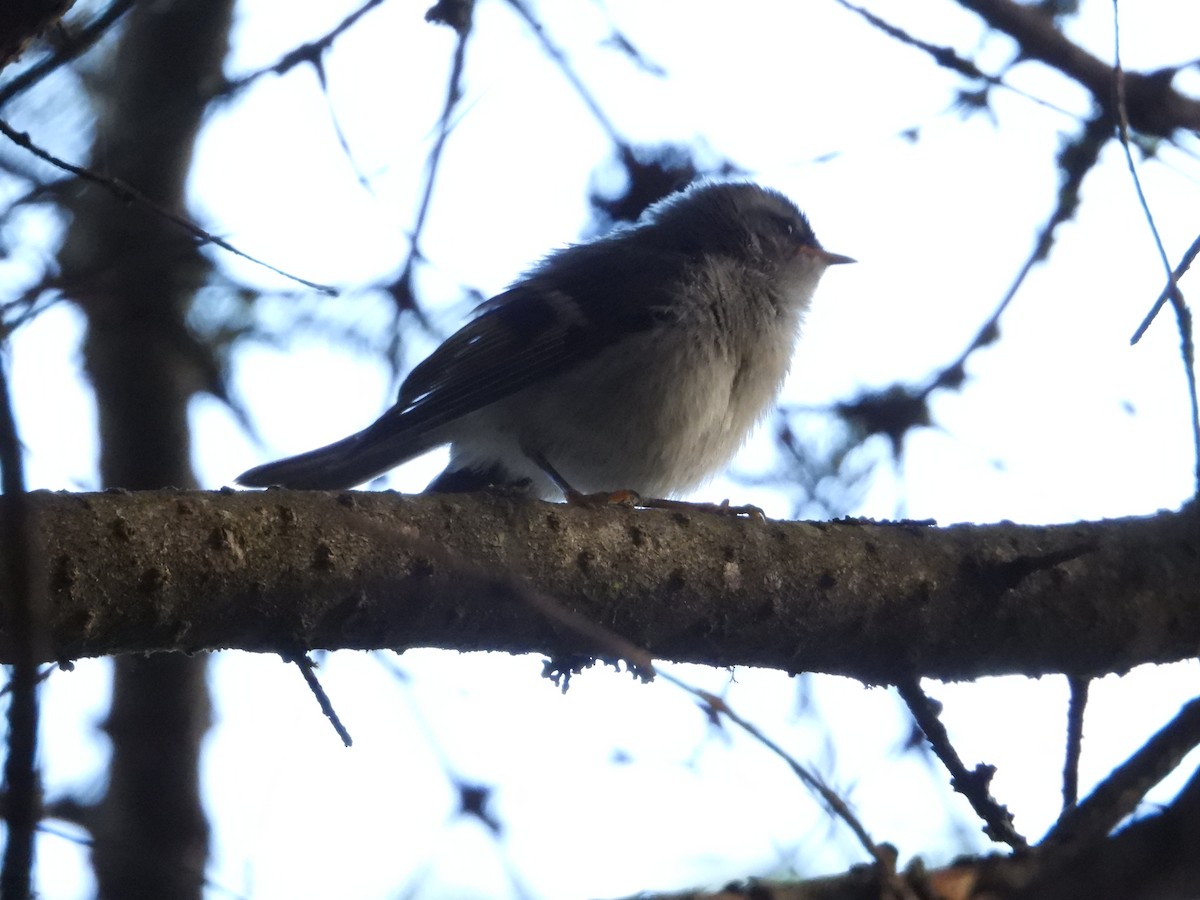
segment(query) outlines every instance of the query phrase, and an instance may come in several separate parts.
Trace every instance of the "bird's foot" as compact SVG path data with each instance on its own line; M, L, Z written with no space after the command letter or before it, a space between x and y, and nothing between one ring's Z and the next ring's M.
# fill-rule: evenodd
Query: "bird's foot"
M760 521L766 521L765 512L760 508L753 505L731 505L728 499L718 503L683 501L678 500L645 498L637 501L636 506L643 508L652 508L679 511L690 511L706 513L724 516L745 517Z
M602 508L608 506L618 506L635 507L642 506L644 502L639 494L631 490L605 491L585 494L571 489L564 491L567 504L587 508Z

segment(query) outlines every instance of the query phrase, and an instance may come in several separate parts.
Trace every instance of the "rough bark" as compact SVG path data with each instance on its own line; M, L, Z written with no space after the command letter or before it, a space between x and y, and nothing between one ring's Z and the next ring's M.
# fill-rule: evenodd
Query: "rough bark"
M161 650L200 651L227 647L291 654L309 648L443 647L452 649L620 656L609 643L545 614L545 599L665 659L845 674L876 683L922 675L958 680L1005 673L1093 675L1194 656L1200 648L1200 535L1195 512L1056 526L966 525L938 528L925 523L755 522L705 513L576 508L496 494L450 496L269 491L240 493L169 492L31 495L48 561L52 637L62 658ZM0 659L12 651L0 633Z

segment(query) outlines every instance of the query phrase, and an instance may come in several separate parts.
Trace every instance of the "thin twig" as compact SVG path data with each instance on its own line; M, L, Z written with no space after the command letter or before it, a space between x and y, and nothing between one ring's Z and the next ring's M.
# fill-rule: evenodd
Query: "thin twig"
M462 87L466 50L472 28L473 0L468 0L457 6L457 17L443 20L435 15L436 7L427 13L426 20L439 22L452 26L458 35L436 138L427 159L424 182L415 220L410 236L410 248L400 274L386 289L394 300L397 320L400 314L406 311L412 312L421 326L428 331L431 325L417 301L413 283L416 266L423 257L420 244L444 150L452 129L452 117L463 95ZM400 336L399 327L393 327L388 352L393 368L393 377L399 377Z
M6 340L19 328L55 304L63 300L63 296L58 293L50 294L57 289L57 276L46 276L34 285L26 289L17 297L0 303L0 341ZM48 294L50 297L39 304Z
M1126 103L1125 74L1120 55L1120 34L1118 10L1118 0L1113 0L1114 53L1113 78L1113 86L1117 116L1118 135L1126 160L1134 188L1152 235L1161 261L1169 280L1173 279L1173 273L1168 256L1156 223L1147 201L1130 147L1128 113Z
M626 660L637 673L647 680L656 675L700 699L711 717L725 716L786 762L793 772L825 805L828 811L845 822L877 865L880 876L896 896L902 898L914 897L907 885L896 875L894 852L874 842L865 828L842 798L757 727L736 713L722 698L692 686L671 673L655 667L650 653L607 628L566 607L550 596L519 583L515 585L518 595L524 602L555 623L587 639L601 649Z
M69 163L55 156L33 142L27 133L18 131L0 118L0 134L44 161L85 181L96 184L123 202L134 202L148 209L155 214L182 228L203 243L210 243L237 256L326 295L335 296L339 293L335 288L303 279L267 263L238 249L223 239L214 235L182 216L165 207L130 185L119 179L101 175L89 169Z
M503 825L489 808L489 801L494 791L494 786L470 780L457 772L448 754L418 704L410 688L410 678L390 656L393 651L375 651L371 654L400 684L413 721L422 733L427 746L437 758L447 780L459 792L460 814L474 816L495 836L501 836Z
M352 738L338 716L329 698L315 674L316 663L304 652L287 658L287 661L295 663L318 702L322 711L346 747L351 747L353 743Z
M809 771L777 743L767 736L756 726L736 713L722 698L692 686L670 673L660 669L658 673L662 678L700 699L710 716L727 718L784 761L803 784L819 797L829 812L844 821L877 865L879 873L900 897L912 896L911 890L896 876L894 852L875 843L857 817L842 798L818 777Z
M901 43L917 48L931 57L937 65L955 72L970 79L983 81L990 85L1006 89L1037 104L1078 121L1078 116L1063 108L1007 83L1000 77L983 72L972 61L961 56L952 47L935 45L917 38L899 27L881 18L870 11L844 0L835 0L840 6L860 16L871 25Z
M457 28L458 36L442 111L439 119L438 134L427 160L426 177L412 235L412 252L406 270L410 267L414 255L418 254L419 237L423 230L431 203L434 186L444 150L450 134L452 116L463 95L462 80L465 67L465 54L473 23L469 18Z
M614 144L623 152L629 152L628 146L594 96L574 70L563 51L551 41L542 24L533 14L522 0L507 0L508 4L515 10L533 32L545 52L558 66L563 75L579 96L592 115Z
M32 896L31 883L34 858L34 836L40 818L41 786L37 762L39 657L42 634L35 568L36 551L24 483L22 452L12 408L6 375L0 362L0 482L3 488L3 507L0 511L0 545L3 549L2 569L5 583L6 628L11 638L12 656L11 696L8 712L7 757L4 764L4 817L8 834L0 874L0 897L25 898Z
M45 666L38 671L36 682L39 684L45 681L56 671L60 670L60 665L56 663L52 663ZM16 686L11 678L0 688L0 698L13 692Z
M1167 297L1174 311L1180 336L1180 350L1185 370L1190 402L1190 419L1195 457L1194 463L1195 491L1200 494L1200 398L1197 393L1192 318L1181 291L1154 218L1143 190L1129 143L1129 126L1125 87L1125 74L1120 57L1120 28L1118 0L1113 0L1114 61L1113 79L1119 138L1134 187L1168 279ZM1161 307L1161 302L1154 309L1135 336L1135 342Z
M1087 704L1090 682L1090 678L1079 676L1068 676L1070 695L1068 713L1065 756L1063 774L1063 811L1075 805L1078 799L1078 769L1082 746L1084 713Z
M934 751L951 775L951 784L956 791L964 795L985 824L984 833L994 840L1005 843L1017 850L1028 850L1028 842L1012 826L1012 816L1004 805L998 803L990 794L990 782L995 770L993 766L977 765L974 770L968 771L950 741L947 733L939 718L940 706L923 691L916 679L897 683L897 690L906 703Z
M1187 271L1200 253L1200 235L1199 234L1183 255L1180 261L1172 271L1167 283L1156 299L1152 307L1138 327L1130 340L1131 345L1138 343L1163 306L1178 290L1178 282Z
M1065 812L1039 845L1039 850L1056 852L1082 847L1105 836L1136 808L1147 792L1167 775L1177 768L1187 754L1200 745L1200 698L1194 698L1183 706L1171 721L1147 740L1143 746L1110 774L1085 800Z
M276 62L239 78L228 81L213 96L226 96L240 91L259 78L267 74L283 75L295 67L306 62L315 66L319 64L320 58L329 48L339 36L350 28L369 11L383 2L383 0L367 0L364 4L349 14L337 25L323 36L299 46L285 54Z
M851 402L838 405L838 415L867 426L866 434L882 433L890 438L898 456L904 434L913 427L929 424L928 399L936 389L957 389L965 379L965 365L972 354L995 341L999 334L999 320L1014 299L1034 266L1048 257L1058 227L1073 218L1080 202L1080 191L1084 178L1097 164L1101 150L1111 135L1111 122L1101 114L1087 122L1081 134L1061 151L1059 157L1061 180L1054 209L1039 231L1032 249L1012 283L994 310L962 352L953 361L939 369L922 384L912 386L896 385L881 391L867 393ZM805 411L800 406L792 410Z
M964 366L971 354L996 340L999 320L1016 295L1034 265L1048 257L1057 227L1073 218L1079 203L1080 189L1085 177L1098 162L1101 150L1111 134L1111 125L1105 117L1101 116L1088 121L1081 136L1060 154L1062 177L1054 210L1040 229L1032 249L1013 282L991 315L957 359L940 370L923 389L922 396L926 396L936 388L961 383Z
M205 897L209 897L213 891L234 900L250 900L250 895L243 894L214 881L204 870L189 866L176 866L175 871L187 876L206 889ZM69 833L53 826L43 824L38 827L39 833L60 839L75 846L94 849L98 843L111 842L119 839L106 835L98 838L78 835ZM138 859L136 849L126 849L129 859ZM79 824L69 817L60 817L71 824ZM49 815L48 818L61 818L55 815Z
M352 27L368 12L381 4L384 0L367 0L364 4L348 15L332 29L321 37L303 44L286 53L275 63L223 84L215 96L226 97L243 90L258 78L271 73L281 76L302 63L307 63L313 67L323 94L329 102L327 76L323 59L324 55L341 35ZM370 190L369 182L354 158L345 135L332 104L328 102L328 110L335 135L355 174L356 178L365 189Z
M318 57L313 63L314 68L322 95L325 99L326 107L334 134L343 153L349 163L357 181L362 188L370 194L374 193L368 178L355 158L347 136L342 126L330 95L326 68L322 59Z
M1058 26L1054 17L1046 14L1043 4L1005 0L958 0L959 5L978 14L989 27L1009 35L1018 44L1020 61L1039 60L1086 89L1106 116L1115 120L1112 66L1075 43ZM1176 90L1171 83L1178 66L1146 73L1130 72L1129 79L1133 104L1130 111L1133 126L1144 133L1160 137L1171 137L1181 130L1194 131L1200 128L1200 102Z

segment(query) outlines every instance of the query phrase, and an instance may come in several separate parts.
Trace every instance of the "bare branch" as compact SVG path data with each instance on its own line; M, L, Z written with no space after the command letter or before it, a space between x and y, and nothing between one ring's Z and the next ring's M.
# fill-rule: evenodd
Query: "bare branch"
M1155 734L1132 756L1118 767L1081 803L1065 812L1039 846L1041 852L1074 851L1105 836L1135 809L1149 790L1177 767L1191 750L1200 745L1200 697L1184 705L1174 719Z
M1085 177L1098 162L1100 153L1112 134L1112 122L1100 116L1088 122L1082 133L1062 150L1059 161L1061 180L1054 209L1040 230L1029 255L1005 295L971 342L958 358L935 375L923 390L923 397L938 387L950 387L961 383L965 364L972 353L996 340L1000 318L1014 298L1034 265L1048 258L1058 227L1073 218L1080 201L1080 191Z
M370 10L381 4L384 0L367 0L359 8L349 14L331 30L316 40L304 43L285 54L275 63L236 79L226 82L213 96L232 94L241 91L254 81L267 74L283 75L300 64L307 63L316 67L320 72L321 57L345 31L352 27Z
M1028 849L1028 841L1013 828L1011 812L991 796L990 783L996 768L982 763L969 771L962 762L939 718L941 706L923 691L916 679L904 679L897 684L898 690L935 753L950 773L952 788L966 798L985 824L984 833L994 841L1005 843L1017 850Z
M523 0L506 0L509 4L532 31L545 52L558 66L563 76L576 92L597 123L622 154L630 152L627 143L621 136L616 127L571 65L564 51L553 42L542 25Z
M960 5L975 12L991 27L1007 34L1018 43L1022 57L1040 61L1079 83L1089 91L1106 118L1115 122L1117 113L1113 88L1114 68L1075 44L1056 27L1054 19L1036 4L1024 4L1008 0L959 0ZM1176 69L1164 69L1149 73L1126 73L1126 102L1130 124L1136 129L1151 135L1170 138L1178 130L1200 131L1200 102L1177 92L1171 85Z
M1200 399L1197 394L1192 317L1177 282L1155 220L1142 187L1130 147L1127 101L1127 78L1120 59L1120 24L1117 0L1113 0L1114 44L1114 63L1113 72L1115 103L1118 116L1118 133L1132 181L1168 280L1167 295L1174 311L1181 342L1180 349L1190 401L1190 424L1193 436L1194 458L1194 491L1200 494Z
M1006 83L1002 78L984 72L970 60L959 55L952 47L935 45L920 39L869 11L845 0L834 0L842 7L857 14L874 27L901 43L923 51L938 65L971 80L982 81L989 85L1006 89L1044 107L1075 119L1074 114L1052 103Z
M1200 611L1193 590L1200 581L1196 512L1060 526L882 524L852 520L818 523L761 522L657 510L579 509L502 494L401 496L389 493L259 492L167 492L31 495L48 556L54 659L169 649L192 651L229 647L276 653L313 649L438 646L450 649L597 655L596 646L531 609L520 592L533 588L662 659L838 673L878 683L920 675L962 679L989 674L1097 674L1192 657L1200 643ZM13 647L0 631L0 660L12 658Z
M384 289L392 298L397 319L404 312L412 312L421 326L429 330L430 324L416 297L414 279L416 265L423 257L420 244L444 150L452 128L452 117L463 95L462 84L466 58L466 51L472 27L473 0L464 0L464 2L446 5L455 7L452 11L439 5L430 9L426 15L428 21L446 24L453 28L458 36L436 139L427 159L424 183L415 222L410 237L410 249L399 276ZM394 327L388 351L388 357L392 365L394 378L399 378L400 336L399 329Z
M1199 234L1183 255L1180 261L1173 270L1167 284L1131 338L1130 343L1135 344L1140 340L1163 306L1178 290L1177 285L1182 276L1189 270L1191 265L1200 253L1200 236Z
M1070 691L1062 790L1064 812L1074 806L1078 799L1078 769L1082 746L1084 715L1088 698L1090 682L1088 678L1072 676L1068 678Z
M669 672L655 669L651 655L605 626L592 621L565 607L549 596L530 590L523 592L523 599L542 615L620 658L625 659L638 674L647 679L656 675L696 697L713 723L728 719L785 762L802 783L822 802L830 814L842 820L874 861L879 882L889 888L897 900L916 900L915 894L895 875L895 852L876 843L846 802L822 780L751 722L735 712L724 699L693 686Z
M701 700L709 714L715 719L722 717L727 718L784 761L805 786L823 802L830 813L845 822L875 863L874 874L885 891L882 896L893 897L897 900L915 900L917 894L896 873L896 855L894 850L876 843L845 801L833 790L751 722L738 715L724 700L708 692L697 689L668 673L662 671L663 678L691 693Z
M317 664L306 654L300 654L287 659L296 665L317 701L323 714L328 720L345 747L349 748L354 744L352 739L333 706L331 701L316 675L315 671Z

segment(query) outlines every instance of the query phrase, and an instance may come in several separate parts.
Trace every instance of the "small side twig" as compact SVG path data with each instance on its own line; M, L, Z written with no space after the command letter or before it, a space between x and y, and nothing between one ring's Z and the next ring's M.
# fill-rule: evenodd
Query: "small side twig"
M327 74L323 57L338 38L356 24L368 12L381 4L384 0L367 0L360 7L346 16L332 29L317 39L304 43L288 52L273 64L261 68L235 79L226 81L213 95L225 98L243 90L258 79L268 74L283 75L305 62L313 68L323 95L329 102ZM330 101L328 111L335 136L360 185L370 191L369 181L355 160L344 131Z
M1010 36L1020 48L1019 60L1041 62L1088 90L1106 118L1116 119L1112 90L1112 65L1089 52L1070 38L1059 25L1055 17L1047 14L1044 4L1005 0L958 0L959 5L978 14L988 27ZM1170 137L1180 130L1195 131L1200 125L1200 102L1173 87L1172 80L1178 66L1147 73L1131 72L1129 78L1134 102L1130 108L1132 124L1143 133L1159 137Z
M56 671L61 667L57 664L49 664L42 668L37 675L37 683L40 684L45 681ZM3 697L12 692L15 687L13 680L11 679L0 688L0 697Z
M1130 341L1131 345L1137 344L1145 333L1161 309L1178 291L1178 282L1189 269L1191 265L1200 254L1200 235L1198 235L1183 255L1180 261L1171 272L1166 285L1156 299L1152 307L1131 337Z
M897 690L906 703L934 751L950 773L952 787L964 796L985 824L984 832L991 839L1005 843L1017 850L1026 850L1029 846L1027 840L1013 828L1011 812L1005 806L997 802L990 794L990 782L995 771L994 767L982 764L968 771L950 741L947 733L939 718L940 706L925 693L916 679L897 683Z
M1016 295L1034 266L1048 257L1058 227L1073 218L1079 203L1081 186L1085 177L1099 161L1100 151L1111 136L1111 123L1102 115L1087 122L1081 135L1063 150L1059 159L1062 175L1055 207L1037 235L1034 246L1008 290L991 315L959 357L936 374L925 389L926 395L935 388L961 383L964 367L971 354L994 341L997 337L999 320Z
M1180 764L1186 755L1200 744L1200 698L1195 698L1184 705L1171 721L1147 740L1143 746L1109 775L1085 800L1065 812L1039 845L1039 850L1051 852L1065 852L1082 847L1105 836L1135 809L1147 792Z
M412 250L405 266L406 274L411 271L415 258L420 256L419 240L427 219L433 192L442 157L452 128L453 115L463 95L462 81L465 69L466 51L472 28L473 3L462 4L461 17L451 23L458 35L447 85L446 95L439 120L437 136L430 151L426 167L426 177L412 234ZM426 18L433 15L432 9ZM431 21L440 21L431 17Z
M991 86L1004 88L1044 107L1072 118L1077 118L1074 114L1059 106L1009 84L999 77L982 71L974 62L961 56L952 47L938 46L918 38L901 28L883 19L870 11L845 0L835 0L839 5L863 18L866 22L898 42L915 48L925 53L939 66L950 70L966 78L984 82Z
M1070 695L1068 711L1066 743L1062 790L1064 811L1074 806L1078 798L1078 769L1082 746L1084 714L1088 698L1090 678L1078 676L1068 676Z
M921 384L912 386L894 385L882 391L864 394L852 401L833 407L839 416L857 424L865 435L879 433L891 438L895 454L899 456L902 440L908 429L929 424L931 420L928 405L931 394L937 389L956 389L964 382L967 360L977 351L995 342L999 335L999 321L1035 265L1048 257L1058 227L1073 218L1080 201L1080 191L1084 178L1098 162L1101 150L1111 136L1111 122L1099 115L1087 123L1082 133L1060 153L1061 180L1054 209L1039 231L1033 247L1015 278L991 314L968 344L953 361L944 365Z
M571 65L565 53L548 36L544 27L523 0L508 0L508 3L531 30L545 52L559 68L563 76L576 92L597 123L615 145L622 150L627 150L627 144L620 135L612 121L603 110L598 101Z
M245 88L254 81L268 74L283 75L300 64L307 63L315 66L321 72L321 57L343 33L353 26L370 10L381 4L384 0L367 0L360 7L350 13L332 29L321 37L303 44L286 53L274 63L235 79L229 80L216 92L214 96L226 96L237 92Z
M876 864L877 872L892 896L906 900L916 900L916 894L896 872L896 855L893 848L875 843L860 821L841 797L756 726L736 713L722 698L688 684L670 673L660 670L659 676L700 699L709 715L714 718L724 716L785 762L797 777L823 802L830 813L845 822Z
M305 653L300 653L292 656L285 657L285 661L295 663L320 706L322 712L330 722L335 731L346 747L352 746L353 742L351 737L333 707L332 703L315 674L316 663Z
M218 895L235 900L250 900L250 895L239 893L228 887L213 880L204 869L191 866L176 866L173 870L189 877L197 884L209 889L204 895ZM72 845L94 850L98 844L118 839L106 836L99 837L78 835L50 825L41 824L38 829L39 833L54 837ZM48 808L46 817L60 819L70 824L90 830L89 826L80 820L78 816L72 816L69 810L64 810L64 806L81 808L71 800L64 803L55 803L53 809ZM135 854L132 850L126 850L130 858L134 858Z
M606 651L624 659L644 678L657 676L698 698L712 719L724 716L785 762L802 783L820 799L830 813L844 821L876 864L879 877L892 896L902 900L916 900L916 895L896 872L896 859L894 850L874 842L861 822L841 797L756 726L736 713L725 700L709 692L697 688L668 672L655 668L651 654L607 628L565 607L553 598L522 585L516 589L520 599L554 622L584 637Z
M1117 116L1119 140L1123 149L1131 179L1168 280L1168 285L1164 295L1171 305L1175 315L1180 338L1180 348L1190 400L1190 423L1193 437L1195 488L1200 493L1200 398L1197 393L1192 315L1186 304L1154 218L1145 195L1129 143L1129 124L1125 85L1125 75L1120 56L1120 25L1118 0L1113 0L1114 57L1113 74L1113 86ZM1135 335L1135 342L1163 306L1160 301L1145 319Z
M464 2L448 5L438 4L426 12L426 20L432 23L444 24L454 29L458 35L436 138L427 158L424 182L414 224L409 236L410 248L400 273L385 289L392 297L396 308L394 324L398 322L399 315L406 311L412 312L421 326L427 331L431 330L431 325L417 300L413 283L417 264L423 257L420 245L444 151L452 129L454 114L463 96L463 82L468 42L472 31L474 0L464 0ZM399 378L400 336L399 329L394 326L388 352L395 380Z

